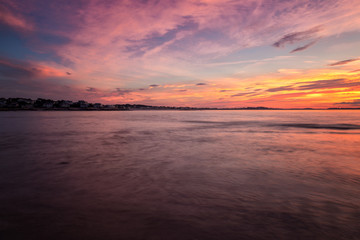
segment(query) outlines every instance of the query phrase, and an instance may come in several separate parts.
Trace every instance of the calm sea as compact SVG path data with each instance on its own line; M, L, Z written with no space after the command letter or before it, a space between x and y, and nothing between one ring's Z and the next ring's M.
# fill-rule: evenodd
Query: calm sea
M78 240L83 239L164 239L168 240L207 239L327 239L360 239L360 111L323 111L145 111L101 112L0 112L0 239Z

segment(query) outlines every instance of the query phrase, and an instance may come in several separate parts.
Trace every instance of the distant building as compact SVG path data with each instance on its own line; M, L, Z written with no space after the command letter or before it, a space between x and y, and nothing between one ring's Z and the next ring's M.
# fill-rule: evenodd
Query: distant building
M42 104L42 107L47 108L52 108L54 104L53 102L46 102Z
M3 98L0 98L0 107L6 107L7 103L7 99Z
M78 100L79 107L82 108L87 108L89 105L90 104L85 101L81 100L79 102Z
M123 110L129 110L129 106L122 104L116 104L115 107L116 109Z
M54 106L55 102L55 101L49 99L45 99L39 98L34 102L33 106L37 108L52 108Z
M34 104L35 101L31 99L23 98L18 98L17 101L20 105L27 105L32 104L30 105Z
M99 108L98 109L102 107L102 104L100 103L97 103L93 104L94 109L95 108Z
M104 108L107 109L115 109L115 105L104 105Z
M73 102L71 101L64 100L60 100L59 102L58 100L56 105L61 108L69 108Z

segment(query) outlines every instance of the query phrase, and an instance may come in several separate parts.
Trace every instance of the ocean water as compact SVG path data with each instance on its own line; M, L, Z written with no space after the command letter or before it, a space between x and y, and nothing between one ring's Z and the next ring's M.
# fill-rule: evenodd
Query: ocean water
M91 239L198 239L360 239L360 111L178 111L54 112L0 112L0 239Z

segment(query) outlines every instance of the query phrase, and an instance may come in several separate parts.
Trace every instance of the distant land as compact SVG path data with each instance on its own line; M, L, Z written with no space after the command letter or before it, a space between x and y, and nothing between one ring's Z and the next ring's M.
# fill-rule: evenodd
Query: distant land
M154 106L139 104L120 104L106 105L99 103L90 103L86 101L82 100L77 101L61 100L55 100L39 98L35 100L28 98L0 98L0 111L17 111L21 110L32 111L118 111L141 110L350 110L359 110L360 108L327 108L323 109L315 108L271 108L259 106L260 107L252 107L230 108L208 108L184 107L162 106Z

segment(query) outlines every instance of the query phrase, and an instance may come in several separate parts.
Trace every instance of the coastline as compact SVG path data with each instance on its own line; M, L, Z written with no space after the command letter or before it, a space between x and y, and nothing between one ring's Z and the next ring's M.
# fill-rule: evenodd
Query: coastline
M264 111L262 110L271 111L291 111L295 110L300 111L317 111L322 110L320 111L331 110L329 111L336 110L360 110L360 108L197 108L167 107L163 108L159 107L152 107L148 108L140 108L118 109L105 109L83 108L27 108L29 109L23 108L0 108L0 112L17 111L41 111L39 112L46 111L210 111L240 111L238 110L247 111Z

